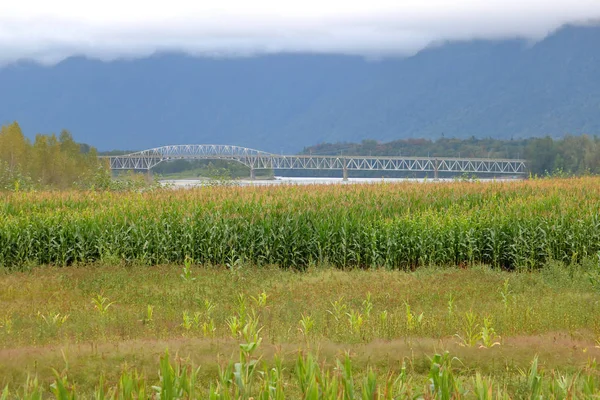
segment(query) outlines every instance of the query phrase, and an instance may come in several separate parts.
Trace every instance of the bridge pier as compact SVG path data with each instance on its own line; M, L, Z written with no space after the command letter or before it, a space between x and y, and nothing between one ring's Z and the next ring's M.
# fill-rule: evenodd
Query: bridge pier
M250 180L255 180L256 178L255 173L255 169L251 167L250 170Z

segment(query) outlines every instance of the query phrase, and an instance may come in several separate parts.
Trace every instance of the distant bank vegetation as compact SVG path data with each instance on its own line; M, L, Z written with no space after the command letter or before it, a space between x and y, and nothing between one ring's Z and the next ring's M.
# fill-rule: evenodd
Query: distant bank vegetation
M58 136L54 134L46 135L38 134L32 143L23 133L17 122L0 127L0 190L26 190L36 188L53 189L90 188L95 185L101 185L105 182L110 180L110 172L107 167L98 157L96 149L88 145L75 142L71 134L64 129Z
M326 143L304 148L302 154L325 155L351 155L440 157L487 158L500 158L527 159L530 174L539 176L548 175L575 175L600 174L600 138L596 136L582 135L576 136L568 135L561 139L555 139L548 137L512 140L500 140L488 138L482 139L475 138L465 139L441 138L435 141L423 139L406 139L383 143L372 140L364 140L360 143Z

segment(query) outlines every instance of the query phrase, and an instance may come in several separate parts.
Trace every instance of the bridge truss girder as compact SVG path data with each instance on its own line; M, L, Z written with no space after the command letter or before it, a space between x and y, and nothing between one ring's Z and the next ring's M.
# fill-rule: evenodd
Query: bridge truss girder
M174 145L156 148L125 155L105 157L110 159L110 168L114 170L149 170L160 163L166 161L183 159L187 160L210 159L235 161L247 166L252 170L261 169L295 169L318 170L368 171L432 172L436 177L439 172L500 174L523 175L528 172L525 160L500 159L412 157L337 156L289 155L273 154L243 147L223 145Z

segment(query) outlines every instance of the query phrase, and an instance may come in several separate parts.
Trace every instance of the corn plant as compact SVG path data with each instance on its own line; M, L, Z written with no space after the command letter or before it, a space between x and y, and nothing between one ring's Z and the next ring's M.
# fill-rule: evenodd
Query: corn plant
M199 372L199 368L195 369L189 365L184 365L180 362L176 362L174 367L170 361L168 351L165 351L165 354L161 357L159 375L160 383L152 387L158 398L163 399L173 399L187 398L192 399L197 397L196 393L197 379Z
M228 318L227 317L226 323L229 329L232 338L236 339L241 335L241 331L242 325L240 319L236 316L235 315Z
M476 372L476 375L474 383L474 393L477 399L478 400L494 400L494 396L493 387L492 383L483 378L480 372Z
M302 314L302 317L299 322L300 327L298 329L300 333L301 333L307 343L309 343L309 339L312 334L314 327L314 320L310 315L306 314Z
M464 316L462 323L462 332L455 335L459 340L459 345L467 347L473 347L478 343L481 338L481 331L477 322L477 316L471 311L467 311Z
M37 316L40 320L44 321L45 324L50 326L54 326L59 328L66 322L69 317L69 314L66 314L62 315L59 313L45 315L39 311L38 310Z
M184 260L184 265L182 269L182 273L180 276L184 281L188 282L192 282L196 280L196 279L192 274L192 270L191 268L193 261L192 257L186 256Z
M466 398L475 398L479 400L508 400L512 398L535 399L596 399L600 394L596 361L590 361L586 367L577 372L569 374L552 371L546 374L540 371L536 356L527 370L518 370L522 384L518 391L513 394L509 393L507 385L501 386L490 377L485 377L476 369L474 377L459 375L455 365L459 360L448 353L436 354L431 358L425 387L418 375L416 380L408 371L404 361L400 371L386 376L378 375L371 366L367 366L365 373L358 376L353 370L352 362L348 354L336 359L333 368L328 367L312 353L299 353L293 371L294 381L288 383L282 358L276 354L272 365L262 362L254 353L260 345L260 325L253 319L244 329L244 342L239 344L239 360L232 360L219 369L217 380L207 385L200 381L199 368L194 368L190 362L177 357L171 361L168 350L159 358L158 379L151 382L134 370L124 369L112 387L101 374L93 392L93 398L97 400L158 398L163 399L241 399L282 400L286 398L353 400L432 399L448 400ZM49 396L58 399L88 398L67 377L68 364L62 374L53 369L54 381L49 387L39 383L37 378L27 377L26 384L13 391L7 384L0 393L0 400L19 398L31 400L40 400Z
M411 333L418 327L422 324L424 313L417 315L412 312L410 304L407 302L405 302L405 310L406 324L408 332Z
M454 316L455 310L455 297L454 299L452 292L449 296L449 297L447 304L448 316L451 320Z
M501 339L496 333L492 325L492 317L484 317L483 324L481 331L479 335L482 343L481 347L490 348L501 344L498 340Z
M347 313L348 322L350 326L351 331L357 334L359 334L360 333L363 326L364 321L363 316L360 312L352 309L349 313Z
M57 371L53 370L55 377L55 381L50 385L51 391L54 396L57 400L75 400L76 396L75 386L69 382L68 378L66 374L61 374Z
M102 316L106 315L109 309L115 302L110 302L108 298L103 296L102 294L97 294L96 297L92 298L92 303L94 307Z
M250 317L245 325L241 328L241 335L243 342L239 344L240 353L239 354L239 361L233 364L232 377L239 397L244 399L249 397L252 392L252 388L254 383L254 377L257 371L259 359L252 356L261 344L262 340L260 333L263 327L259 327L259 323L258 318Z
M182 322L180 326L186 331L190 331L194 325L194 323L193 319L190 315L189 311L185 310L182 313Z
M285 187L248 191L233 187L217 187L207 190L137 193L99 193L92 197L76 192L56 194L23 192L6 194L0 212L0 265L15 268L44 264L68 265L79 262L110 261L137 261L144 264L184 263L182 279L192 281L191 263L223 265L236 272L244 265L278 265L284 268L303 268L307 265L326 263L336 266L384 266L388 268L407 269L429 264L450 265L470 265L481 263L509 269L542 267L550 259L570 264L597 255L600 249L596 204L600 202L599 179L591 177L574 180L537 180L492 186L458 182L447 185L403 185L400 191L396 185L367 185L289 189ZM306 198L312 198L308 212Z
M510 302L512 292L509 287L509 278L505 279L502 287L500 291L502 302L505 312L509 312Z
M251 295L251 298L258 309L262 309L266 307L268 295L263 291L255 297Z
M447 352L442 355L440 354L436 354L431 361L431 365L429 373L429 377L431 384L429 388L430 392L437 398L443 400L449 400L462 397L466 393L459 381L455 377L452 366L453 362L459 360L455 358L451 358L450 354Z
M530 367L528 371L519 370L522 376L526 377L527 381L527 386L530 400L537 400L542 398L543 384L543 375L538 369L538 357L536 356L532 362Z
M150 305L147 305L146 312L144 316L141 321L144 325L151 324L153 323L154 319L153 320L154 310L154 306Z

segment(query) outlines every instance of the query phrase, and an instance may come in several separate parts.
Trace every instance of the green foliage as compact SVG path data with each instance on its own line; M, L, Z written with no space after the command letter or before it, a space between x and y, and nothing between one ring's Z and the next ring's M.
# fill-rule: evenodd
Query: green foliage
M101 260L113 262L121 260L149 265L165 263L183 263L188 256L198 264L228 265L233 272L248 264L302 269L315 264L329 264L341 267L383 267L391 269L409 269L427 265L470 265L479 263L510 269L537 269L551 259L575 265L583 259L597 256L600 246L599 184L596 178L536 180L509 183L391 184L315 187L248 188L216 187L182 191L149 191L142 193L65 193L60 195L44 193L19 193L5 196L0 212L0 264L12 268L40 264L67 265ZM502 300L508 310L510 295L505 289ZM367 300L362 308L362 315L369 312Z
M537 355L527 370L520 371L526 383L515 392L498 386L494 391L494 380L476 371L474 377L462 376L452 363L461 361L447 353L436 354L431 358L426 382L418 376L410 376L405 365L395 374L380 375L370 366L362 377L354 370L352 360L347 353L343 359L335 359L335 369L328 368L311 353L297 355L293 377L287 375L280 357L276 356L272 366L259 367L256 359L248 360L241 356L240 362L231 362L220 370L218 379L206 389L200 383L200 367L196 368L188 361L177 359L172 362L167 351L160 357L158 382L148 387L147 379L136 371L125 369L114 386L109 387L102 375L92 397L98 400L122 400L152 398L173 400L180 399L246 399L281 400L288 398L299 398L307 400L357 400L427 399L448 400L466 398L474 398L480 400L506 400L512 398L536 400L548 398L555 399L591 399L600 397L600 388L597 384L596 370L582 370L570 376L554 371L547 377L539 370ZM0 400L19 398L30 400L40 400L50 392L56 400L72 400L78 397L86 398L69 379L66 372L60 373L54 370L55 378L53 383L45 387L37 379L28 377L22 388L13 392L7 384L0 394Z
M554 139L550 137L523 139L518 140L478 139L474 137L467 139L455 139L441 138L437 140L417 139L410 139L398 140L382 144L372 140L364 140L360 143L327 143L305 148L301 154L328 155L350 155L442 157L485 158L519 158L527 160L530 173L534 176L559 176L563 177L575 175L600 174L600 137L585 135L577 136L568 135L560 139ZM360 176L381 176L381 172L373 173L366 172ZM324 174L331 173L325 170ZM471 178L466 175L462 178Z
M18 191L36 188L50 188L63 189L76 187L86 189L106 184L106 176L111 177L107 167L98 157L95 149L75 142L68 131L63 130L58 138L54 135L37 135L33 144L24 136L17 122L0 128L0 191Z

